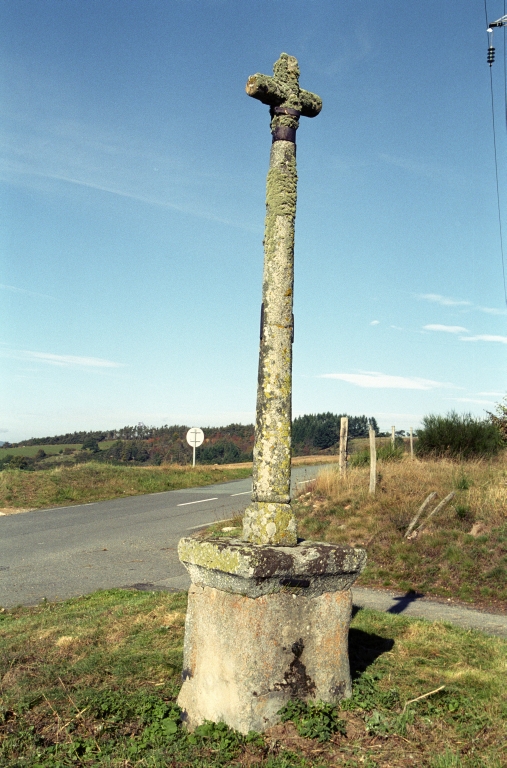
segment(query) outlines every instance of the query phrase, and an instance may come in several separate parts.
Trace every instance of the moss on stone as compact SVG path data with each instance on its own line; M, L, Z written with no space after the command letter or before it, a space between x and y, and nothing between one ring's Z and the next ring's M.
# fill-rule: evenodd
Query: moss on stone
M243 533L244 538L250 542L258 545L295 546L297 542L297 529L295 517L289 504L257 501L245 510Z
M178 548L179 559L183 562L194 562L209 569L224 571L230 573L235 573L239 568L241 559L239 553L235 550L229 547L218 547L214 542L202 541L186 538L179 541Z

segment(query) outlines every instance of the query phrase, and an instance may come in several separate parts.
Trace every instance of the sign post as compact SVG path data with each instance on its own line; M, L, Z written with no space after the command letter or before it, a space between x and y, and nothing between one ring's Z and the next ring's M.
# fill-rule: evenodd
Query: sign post
M203 444L204 438L204 433L202 429L198 428L192 428L188 430L186 437L188 444L192 446L193 450L193 466L195 466L195 454L196 448Z

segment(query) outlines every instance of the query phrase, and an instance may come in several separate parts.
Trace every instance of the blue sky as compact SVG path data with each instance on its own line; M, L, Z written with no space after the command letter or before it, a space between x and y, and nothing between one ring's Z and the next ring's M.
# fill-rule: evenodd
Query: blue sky
M254 421L261 286L265 184L270 145L268 109L245 94L246 79L255 72L269 73L282 50L299 58L302 87L320 94L325 106L317 119L302 119L297 138L299 183L296 229L295 324L293 403L295 415L327 411L374 415L383 429L416 427L424 414L455 410L483 416L507 391L507 315L499 240L484 0L451 3L429 0L419 6L399 0L368 0L351 3L321 0L0 0L1 144L1 394L0 439L11 441L81 429L113 428L135 423L203 426ZM503 30L494 33L498 59L493 68L502 213L507 199ZM504 15L504 0L487 0L489 21Z

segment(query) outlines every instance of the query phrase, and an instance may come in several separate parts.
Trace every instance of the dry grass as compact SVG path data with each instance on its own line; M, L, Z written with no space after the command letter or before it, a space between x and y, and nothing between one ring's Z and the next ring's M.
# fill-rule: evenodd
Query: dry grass
M352 468L343 479L335 469L322 471L311 489L299 497L298 506L300 532L303 537L366 546L369 557L368 567L357 584L411 589L436 596L459 599L503 610L507 609L507 456L505 452L499 458L492 460L479 460L460 463L447 460L412 461L407 457L399 462L379 463L377 490L375 496L369 495L369 468ZM432 490L439 494L434 505L452 491L456 494L451 503L435 516L414 540L409 541L404 538L404 533L420 505Z

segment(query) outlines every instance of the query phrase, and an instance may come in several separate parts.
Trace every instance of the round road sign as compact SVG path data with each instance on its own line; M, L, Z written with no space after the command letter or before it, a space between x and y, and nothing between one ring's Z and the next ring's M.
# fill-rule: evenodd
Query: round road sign
M201 446L204 440L204 433L202 429L198 428L192 428L188 430L186 437L188 444L194 448Z

